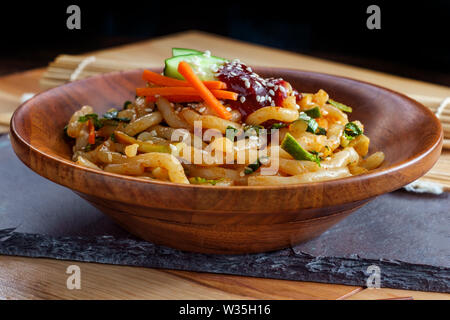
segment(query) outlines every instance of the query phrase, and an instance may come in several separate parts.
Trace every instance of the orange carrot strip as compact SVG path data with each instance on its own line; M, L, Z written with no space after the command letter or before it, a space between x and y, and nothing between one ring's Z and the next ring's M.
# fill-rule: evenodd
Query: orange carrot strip
M199 96L191 95L175 95L173 96L164 96L168 101L176 103L195 102L200 102L204 100ZM147 96L146 98L147 102L156 102L157 98L154 96Z
M88 122L88 128L89 132L88 141L89 144L95 144L95 128L92 120L90 119Z
M215 98L226 100L231 100L236 101L238 98L238 94L234 92L222 90L210 90L212 94L213 94Z
M232 115L216 98L213 94L202 82L196 75L188 63L184 61L181 61L178 66L178 71L186 80L188 82L197 90L198 94L203 98L207 105L214 109L219 116L227 120L231 119Z
M192 102L200 102L204 100L199 96L191 95L178 95L176 96L164 96L168 101L177 103ZM147 96L146 98L147 102L156 102L157 98L154 96Z
M139 96L153 96L157 95L164 96L199 96L198 92L195 88L189 87L156 87L154 88L137 88L135 93ZM216 98L228 100L237 100L238 94L234 92L222 90L209 90Z
M186 81L176 79L168 77L162 75L148 70L144 70L143 79L149 82L159 86L174 87L191 87L190 83ZM227 87L225 83L220 81L203 81L206 87L210 89L226 89Z

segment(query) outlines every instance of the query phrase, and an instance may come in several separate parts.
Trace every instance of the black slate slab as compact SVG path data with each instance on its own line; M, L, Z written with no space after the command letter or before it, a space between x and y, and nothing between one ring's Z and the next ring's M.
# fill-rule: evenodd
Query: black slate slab
M33 173L16 158L6 137L0 137L0 176L3 182L0 186L0 254L50 258L125 265L220 273L272 278L356 285L366 285L368 265L377 265L381 270L381 286L386 287L427 291L450 292L450 197L447 193L439 196L410 194L402 190L379 197L319 237L307 243L292 248L270 253L226 256L188 253L159 246L137 239L118 227L107 217L66 188L57 185Z

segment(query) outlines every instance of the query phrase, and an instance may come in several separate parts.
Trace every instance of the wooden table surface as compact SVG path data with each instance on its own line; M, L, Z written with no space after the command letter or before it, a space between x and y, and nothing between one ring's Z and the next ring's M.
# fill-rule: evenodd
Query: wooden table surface
M0 299L386 299L411 297L415 299L450 299L450 294L430 293L413 291L386 289L369 289L361 287L281 280L255 278L180 271L163 270L135 267L104 265L99 264L5 256L0 256ZM159 66L164 58L170 55L170 47L189 47L203 50L210 49L215 55L227 57L239 57L242 61L255 65L266 65L310 70L346 76L379 84L407 94L428 96L441 99L450 96L450 88L380 73L311 57L255 45L195 31L191 31L97 52L94 55L115 59L125 59L131 56L137 61L149 61L149 66ZM12 111L18 106L23 93L36 93L42 90L39 86L39 80L45 70L38 69L0 77L0 112ZM66 284L67 279L66 268L74 263L81 268L81 290L68 290Z

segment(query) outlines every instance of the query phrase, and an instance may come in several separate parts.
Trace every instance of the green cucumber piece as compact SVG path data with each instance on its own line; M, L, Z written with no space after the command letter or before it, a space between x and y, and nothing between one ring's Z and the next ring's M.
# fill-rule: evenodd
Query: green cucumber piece
M204 53L198 50L183 48L172 48L172 56L188 55L193 54L202 54Z
M318 156L311 153L304 149L295 139L290 133L287 133L281 144L281 148L290 154L294 159L299 160L303 160L315 162L320 166L320 160Z
M303 111L310 117L313 118L320 118L321 116L320 108L316 106L316 107L306 110Z
M295 121L303 121L307 123L307 127L306 131L315 134L319 126L315 119L314 119L306 114L305 112L300 112L299 118L300 119Z
M172 57L165 60L164 75L170 77L177 79L184 80L182 76L178 71L178 64L182 61L186 61L190 65L197 76L203 81L211 81L216 80L215 74L220 66L227 62L225 59L212 56L208 57L202 54L190 54L188 55L184 55Z
M308 123L305 121L300 119L293 122L289 125L289 131L297 135L303 134L308 128Z
M346 105L339 102L335 101L329 98L328 103L341 110L342 111L350 113L352 112L352 108Z

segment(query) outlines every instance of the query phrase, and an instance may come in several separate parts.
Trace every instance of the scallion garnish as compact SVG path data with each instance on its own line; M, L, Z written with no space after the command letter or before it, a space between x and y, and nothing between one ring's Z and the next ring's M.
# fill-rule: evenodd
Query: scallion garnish
M281 144L281 148L290 154L294 159L299 160L303 160L315 162L320 166L320 159L317 153L315 154L304 149L290 133L287 133Z
M362 129L355 123L353 122L349 122L345 125L344 130L344 137L349 140L352 140L363 133Z
M346 105L339 102L335 101L331 99L329 99L328 102L330 104L342 111L350 113L352 112L352 108Z

